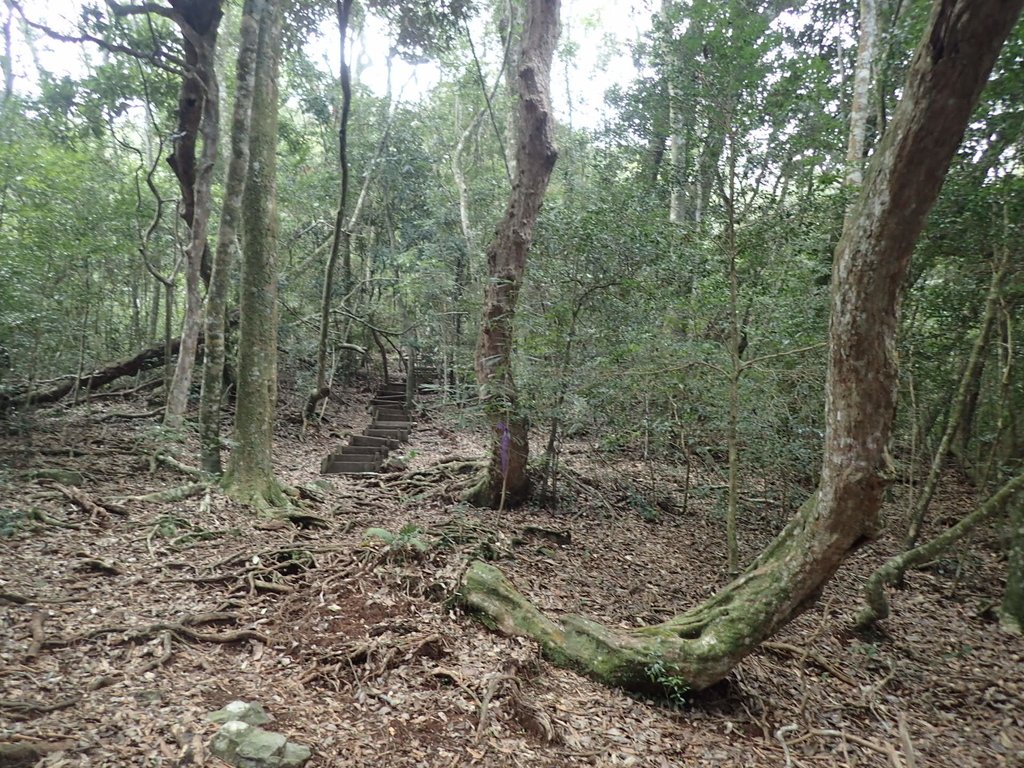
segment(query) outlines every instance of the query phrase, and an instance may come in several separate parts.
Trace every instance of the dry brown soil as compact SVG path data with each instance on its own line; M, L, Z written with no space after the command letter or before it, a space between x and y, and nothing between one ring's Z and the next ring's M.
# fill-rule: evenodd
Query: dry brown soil
M261 517L213 491L170 503L132 499L195 481L152 456L167 443L154 418L124 418L147 405L106 401L43 410L9 420L0 446L0 743L49 750L38 766L222 766L205 748L214 727L203 716L233 699L259 700L276 719L271 727L313 748L313 766L1024 766L1024 641L1001 633L992 616L1006 573L997 529L983 531L926 569L912 572L893 598L894 615L872 636L849 629L864 577L893 551L904 526L905 491L896 487L886 514L891 534L854 555L815 606L712 690L677 703L634 698L547 663L531 641L497 635L460 610L452 592L471 557L491 556L523 592L552 614L576 611L624 627L658 621L692 606L724 582L723 527L717 493L690 492L683 510L683 469L597 451L582 442L566 452L567 476L558 510L529 507L500 513L464 508L443 491L461 475L399 473L371 478L331 477L286 520ZM324 425L301 436L299 425L284 421L275 451L279 477L297 488L319 481L319 459L349 431L364 427L366 394L351 392L328 408ZM483 455L468 416L434 403L424 415L408 449L410 471L428 468L440 460ZM756 497L746 503L741 525L744 555L748 560L784 522L784 510ZM973 508L973 490L950 479L933 509L933 531ZM706 488L724 482L712 467L693 465L692 485ZM407 533L390 544L364 534L373 527ZM194 437L187 436L176 459L194 465ZM80 474L55 480L37 473L55 468Z

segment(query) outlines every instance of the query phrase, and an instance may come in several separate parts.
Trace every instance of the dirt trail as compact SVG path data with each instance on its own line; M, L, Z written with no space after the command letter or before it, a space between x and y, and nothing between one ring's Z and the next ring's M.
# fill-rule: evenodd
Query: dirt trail
M213 729L203 715L236 698L260 701L277 720L272 727L313 748L312 766L1024 766L1024 643L999 632L991 614L1005 575L998 540L986 530L929 569L910 573L906 590L894 594L894 616L876 636L849 632L862 579L895 548L903 523L900 503L887 510L893 535L857 554L811 610L702 698L676 704L635 699L548 664L530 642L495 635L456 608L450 595L469 557L495 557L521 590L554 615L568 610L623 625L657 622L698 602L721 583L724 561L723 527L713 491L690 493L685 516L681 510L681 469L658 467L664 484L651 488L647 465L579 446L564 458L575 474L558 512L532 507L501 514L472 510L446 499L436 483L332 475L289 521L255 517L214 492L163 503L126 499L195 482L168 462L151 460L161 436L153 420L116 417L145 405L104 403L38 413L0 441L4 493L0 508L0 742L40 750L39 766L220 765L204 748ZM341 438L364 427L366 399L351 395L347 406L330 405L327 426L299 438L296 427L284 427L275 452L280 476L298 487L320 481L319 461ZM421 419L405 451L410 472L447 458L484 454L456 414L437 409ZM742 518L743 554L749 558L784 521L780 508L752 505ZM969 489L948 483L936 505L937 519L958 517L974 503ZM195 452L190 437L176 458L184 465ZM720 480L697 472L693 485L710 487ZM365 536L374 527L389 535Z

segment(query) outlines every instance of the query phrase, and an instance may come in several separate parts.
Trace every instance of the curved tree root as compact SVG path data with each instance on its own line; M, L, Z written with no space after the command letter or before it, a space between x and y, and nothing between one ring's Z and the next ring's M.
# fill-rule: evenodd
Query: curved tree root
M461 594L462 602L483 617L484 623L506 634L529 636L539 642L546 656L555 664L576 669L602 683L632 691L670 697L706 688L722 680L732 667L752 650L751 637L743 634L731 635L726 626L729 610L722 604L711 601L663 624L631 629L607 627L577 615L566 615L558 623L547 617L527 600L496 567L474 560L464 576ZM739 622L744 626L749 619L756 626L759 618L751 614Z
M1008 501L1024 487L1024 473L1007 482L978 508L932 540L889 559L870 576L864 587L866 604L855 620L855 625L862 629L870 627L876 622L889 617L891 610L885 587L899 581L907 570L932 560L980 524L1004 509Z

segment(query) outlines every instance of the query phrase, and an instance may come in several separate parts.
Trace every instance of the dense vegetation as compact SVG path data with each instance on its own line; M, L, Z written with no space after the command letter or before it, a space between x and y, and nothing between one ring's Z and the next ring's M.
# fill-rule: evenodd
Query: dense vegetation
M860 11L832 2L666 2L631 50L637 73L633 83L607 91L605 117L595 126L555 121L557 157L533 234L524 276L496 271L490 238L530 159L526 79L516 71L527 58L524 8L444 3L426 13L416 3L282 3L284 37L260 25L252 130L223 121L244 87L238 28L262 3L223 4L224 19L199 18L200 4L178 0L165 7L83 5L74 30L8 1L0 147L0 343L5 354L1 397L11 429L40 401L91 396L88 373L151 348L164 364L167 442L192 425L202 378L174 369L173 338L200 334L211 259L238 250L228 270L227 328L242 306L241 330L228 333L227 392L246 393L240 425L295 418L316 429L317 403L333 391L414 354L438 368L444 395L493 437L515 421L530 426L534 498L557 504L559 453L568 440L585 439L598 450L707 468L724 479L717 499L726 523L730 572L740 573L741 505L751 496L789 513L812 504L824 449L833 263L847 219L856 220L861 180L885 174L875 149L887 140L932 4L915 0L863 2ZM1022 289L1024 27L1011 28L903 279L897 351L899 403L888 472L923 487L908 506L908 549L913 548L939 472L954 462L973 482L992 517L1012 507L1024 455L1024 377L1019 366ZM322 69L305 41L339 25L347 43L370 18L387 23L395 56L431 60L440 82L410 102L396 85L375 93L346 62L337 76ZM260 508L284 503L264 445L262 479L239 457L262 439L240 430L226 487ZM478 349L480 317L508 319L510 347L500 413L476 396L492 353ZM76 73L17 70L17 46L42 44L47 35L88 52ZM226 162L242 137L252 145L239 232L220 243L232 181ZM1022 532L1008 527L1012 557L1003 624L1020 629ZM553 73L573 92L572 57L586 30L565 33ZM511 312L486 315L485 289L512 284ZM281 45L280 98L260 88L278 80L264 64ZM257 329L245 301L274 294ZM864 13L877 21L872 48L865 46ZM245 389L257 374L272 377L274 388ZM269 344L269 357L245 357L257 344ZM276 190L260 173L277 163ZM250 409L258 389L271 404ZM504 505L504 489L486 502ZM186 396L175 413L176 387Z

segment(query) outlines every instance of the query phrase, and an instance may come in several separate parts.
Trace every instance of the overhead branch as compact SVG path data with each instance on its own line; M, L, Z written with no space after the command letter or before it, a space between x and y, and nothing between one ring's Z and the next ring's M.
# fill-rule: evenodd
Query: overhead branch
M115 16L124 17L134 15L156 14L172 20L178 23L181 16L172 8L155 3L146 2L139 5L124 5L113 0L106 0L106 5Z
M92 43L109 52L127 55L137 59L147 61L157 68L181 77L189 69L184 61L161 50L156 50L148 52L139 50L126 45L114 43L87 33L76 35L65 34L39 22L33 21L26 16L20 3L15 0L11 0L12 5L27 26L40 32L57 41L77 44Z

